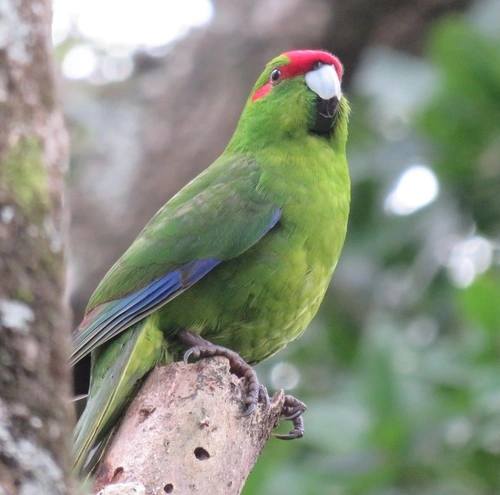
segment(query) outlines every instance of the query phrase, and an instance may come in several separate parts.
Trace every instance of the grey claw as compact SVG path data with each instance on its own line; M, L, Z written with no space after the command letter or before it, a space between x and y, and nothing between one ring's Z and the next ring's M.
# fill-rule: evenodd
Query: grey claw
M194 348L190 348L184 353L183 358L184 364L188 364L190 356L193 354Z
M282 440L291 440L301 438L304 434L304 424L302 416L303 413L306 409L306 405L302 402L290 395L286 395L284 405L283 405L281 414L283 419L288 420L292 422L293 428L288 434L274 434L275 437Z
M282 416L283 419L287 421L292 421L300 416L301 416L304 411L300 410L298 410L288 415L284 414Z
M286 440L292 440L302 438L304 434L304 425L302 417L300 415L291 421L294 427L288 434L273 434L277 439Z
M241 416L242 417L247 417L251 415L254 411L256 407L256 403L255 402L251 402L248 406L245 411Z

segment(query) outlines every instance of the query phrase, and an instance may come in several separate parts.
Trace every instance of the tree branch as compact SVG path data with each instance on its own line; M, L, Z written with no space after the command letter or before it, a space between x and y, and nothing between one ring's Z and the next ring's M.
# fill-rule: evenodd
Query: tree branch
M278 422L284 399L282 390L275 394L267 412L262 405L249 417L241 417L242 408L243 381L230 373L227 358L215 357L193 364L175 363L169 366L157 368L151 373L128 409L97 470L96 488L100 489L112 483L136 482L146 486L146 494L171 493L176 495L198 493L222 494L226 495L239 494L262 449Z

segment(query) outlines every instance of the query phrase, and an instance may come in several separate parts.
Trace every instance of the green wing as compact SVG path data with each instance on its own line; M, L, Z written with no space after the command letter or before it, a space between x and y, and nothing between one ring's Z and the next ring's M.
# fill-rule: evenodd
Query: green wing
M155 215L131 246L105 276L89 302L86 315L76 334L71 359L72 364L97 347L143 318L188 288L221 262L235 257L250 248L276 224L281 214L280 208L259 192L260 171L255 161L223 155L214 164L185 187Z

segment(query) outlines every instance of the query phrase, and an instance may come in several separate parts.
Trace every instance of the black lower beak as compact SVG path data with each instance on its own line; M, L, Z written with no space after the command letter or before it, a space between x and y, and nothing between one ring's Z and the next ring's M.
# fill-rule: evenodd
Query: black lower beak
M339 99L335 97L325 100L318 96L316 102L316 115L314 125L310 128L310 132L316 134L327 137L331 136L333 132L335 115L339 105Z

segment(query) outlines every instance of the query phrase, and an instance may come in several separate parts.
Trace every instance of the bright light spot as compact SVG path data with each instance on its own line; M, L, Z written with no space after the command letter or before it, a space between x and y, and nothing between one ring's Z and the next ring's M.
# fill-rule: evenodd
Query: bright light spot
M0 324L5 327L19 332L20 333L25 335L29 333L30 323L34 321L35 317L34 313L28 305L20 301L14 300L0 299Z
M54 7L54 39L56 43L64 40L73 29L91 41L107 49L125 49L132 53L138 46L144 48L163 45L185 34L191 27L204 25L212 18L213 9L210 0L193 0L178 2L173 2L153 0L55 0Z
M53 44L57 45L63 42L69 35L73 28L76 15L75 10L76 5L74 0L53 0L52 36Z
M89 46L83 45L77 45L69 50L62 62L62 71L65 77L69 79L81 79L86 78L93 74L97 67L97 58L95 53Z
M389 213L397 215L408 215L413 213L427 205L436 199L439 191L439 184L437 178L430 168L423 165L413 165L404 171L387 197L385 203L385 210Z
M271 382L274 388L279 389L283 388L284 389L290 390L296 387L300 380L300 373L294 365L284 362L280 362L273 367L271 371Z
M15 215L15 211L13 207L11 206L5 206L2 208L0 208L0 221L3 223L8 224L11 222Z
M475 236L456 243L451 250L447 263L448 270L453 281L458 287L464 288L470 285L474 280L476 276L488 270L492 264L493 258L493 247L490 241L480 236Z

